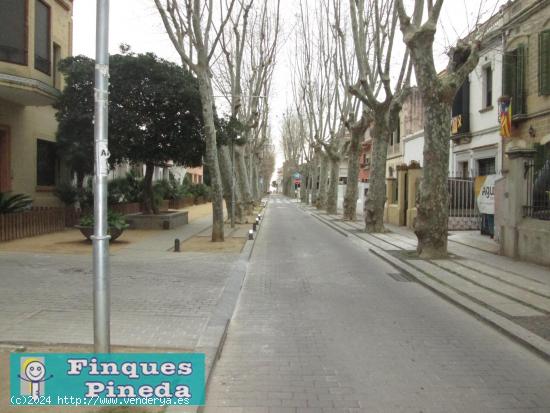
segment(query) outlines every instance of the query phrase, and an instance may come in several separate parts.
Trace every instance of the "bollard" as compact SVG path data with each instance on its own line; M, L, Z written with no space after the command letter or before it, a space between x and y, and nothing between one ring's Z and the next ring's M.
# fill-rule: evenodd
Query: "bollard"
M259 218L256 218L255 224L256 223L258 226L259 224Z
M262 217L261 214L258 214L257 217L258 220L261 220Z
M255 223L257 222L253 223L253 228L252 229L253 231L257 231L257 223Z
M253 240L254 238L253 239L254 232L253 230L249 230L248 235L248 240Z
M174 252L180 252L180 240L176 238L174 244Z

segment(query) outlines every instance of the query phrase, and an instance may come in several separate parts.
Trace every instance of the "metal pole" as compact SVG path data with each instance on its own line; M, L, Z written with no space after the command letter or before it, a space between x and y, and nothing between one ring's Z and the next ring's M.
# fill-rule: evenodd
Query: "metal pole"
M110 280L109 257L109 239L107 223L107 181L109 152L108 147L108 89L109 67L108 40L109 0L97 0L96 39L95 92L95 118L94 129L95 151L94 208L93 264L94 282L94 351L98 353L106 353L110 351Z
M231 172L232 176L232 181L231 186L232 184L231 192L232 190L231 197L231 228L235 228L235 170L234 166L235 162L235 155L234 146L235 142L233 137L232 141L232 145L231 148L232 152L231 157L232 155L232 162L231 166L232 170Z

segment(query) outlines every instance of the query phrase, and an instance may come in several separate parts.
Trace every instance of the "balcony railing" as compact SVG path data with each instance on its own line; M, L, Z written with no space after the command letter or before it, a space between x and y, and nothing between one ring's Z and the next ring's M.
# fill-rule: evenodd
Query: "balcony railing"
M469 114L461 114L454 116L451 120L451 135L453 138L462 136L470 133L470 118Z

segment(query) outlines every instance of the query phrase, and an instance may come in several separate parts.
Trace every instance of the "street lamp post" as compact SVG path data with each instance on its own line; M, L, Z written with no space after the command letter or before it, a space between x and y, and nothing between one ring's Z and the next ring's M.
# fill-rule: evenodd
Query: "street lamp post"
M94 316L94 352L99 353L106 353L110 351L110 281L109 258L109 241L110 237L107 233L107 182L109 153L108 148L108 99L109 65L108 42L109 0L97 0L96 33L95 98L94 111L95 116L94 129L95 174L94 181L94 223L93 248L93 271L94 277L93 288Z

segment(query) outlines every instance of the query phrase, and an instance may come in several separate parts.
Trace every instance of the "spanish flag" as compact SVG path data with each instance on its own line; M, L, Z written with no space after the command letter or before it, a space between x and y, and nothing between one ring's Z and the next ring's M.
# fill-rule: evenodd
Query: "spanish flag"
M500 133L501 137L506 138L511 137L512 123L512 98L500 98L499 101L499 113Z

